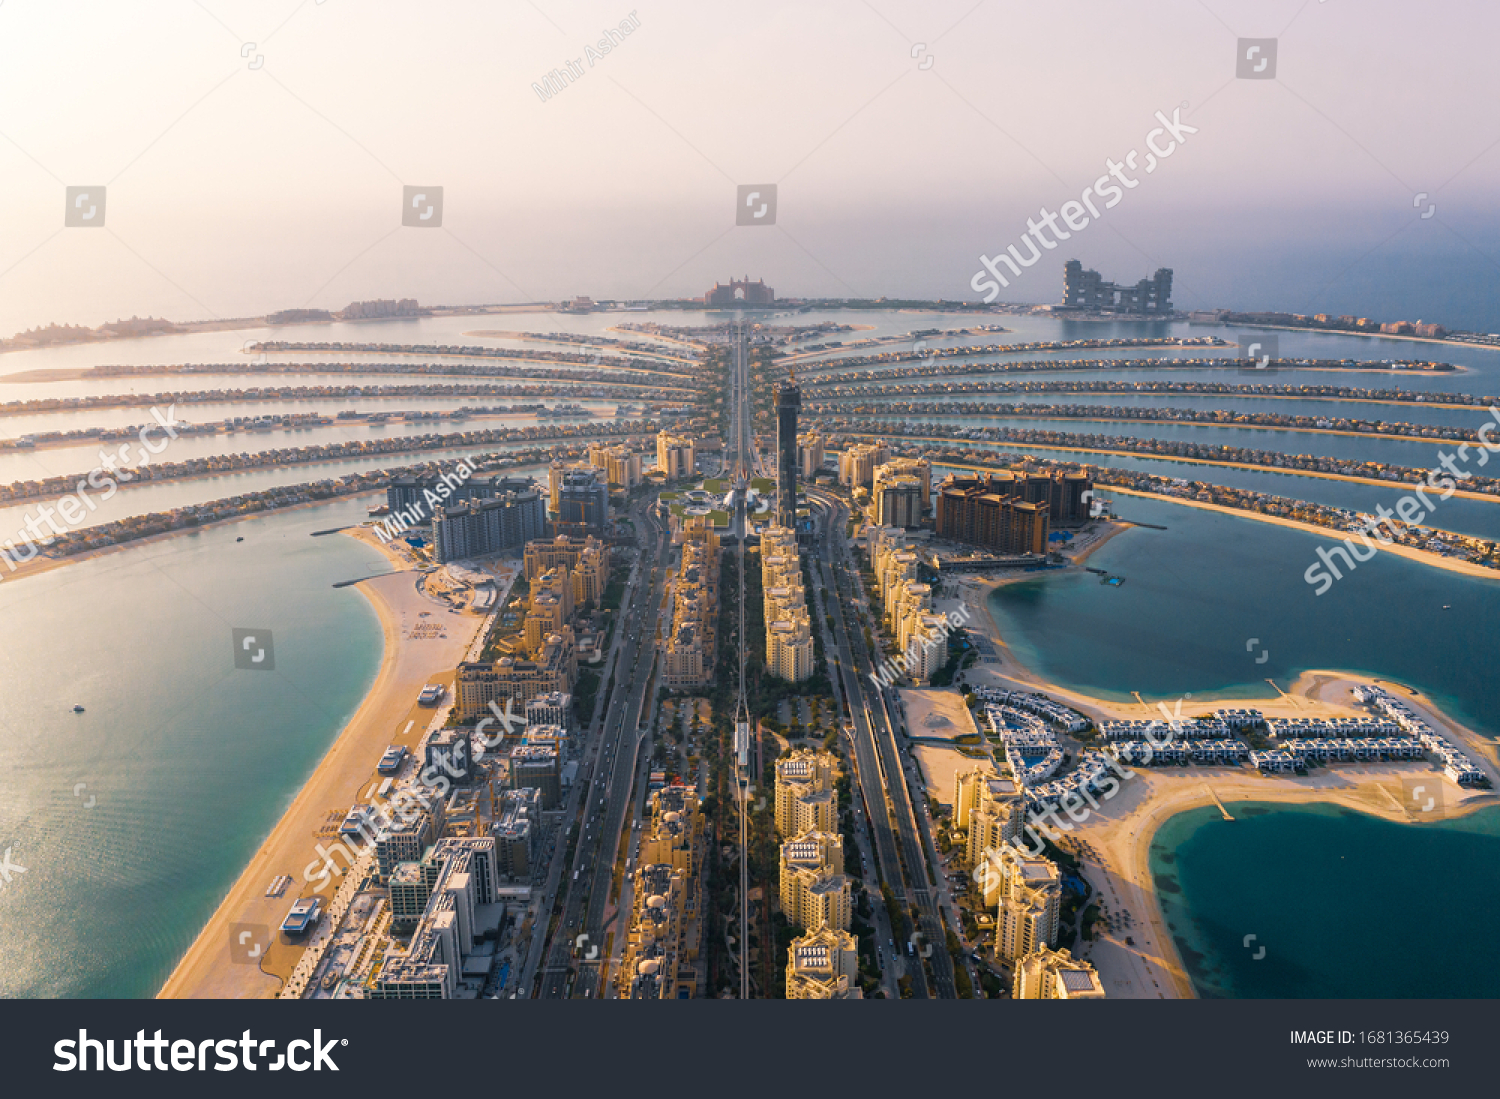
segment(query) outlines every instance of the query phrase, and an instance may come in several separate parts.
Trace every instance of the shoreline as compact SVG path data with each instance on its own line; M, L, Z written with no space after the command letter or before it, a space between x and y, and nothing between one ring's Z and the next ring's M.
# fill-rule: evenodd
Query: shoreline
M1162 501L1289 528L1339 541L1354 537L1350 532L1278 516L1157 493L1104 484L1101 491ZM1386 545L1376 538L1373 543L1381 552L1389 552L1428 566L1482 579L1500 580L1500 571L1414 547L1396 544ZM944 468L972 470L982 472L991 471L996 467L940 462ZM1079 564L1096 546L1073 560ZM1025 578L1018 576L1006 580ZM1136 525L1124 519L1127 524Z
M1336 764L1319 767L1307 776L1264 775L1244 767L1133 768L1121 782L1118 793L1063 836L1095 894L1091 900L1132 916L1129 926L1101 931L1097 939L1078 945L1075 953L1094 964L1111 998L1198 998L1161 911L1150 867L1150 847L1162 824L1183 812L1213 804L1232 817L1235 804L1256 801L1295 805L1331 804L1402 823L1417 823L1405 808L1402 779L1418 775L1439 781L1452 799L1440 820L1451 820L1500 803L1500 794L1457 787L1426 762ZM1378 685L1400 696L1437 729L1454 736L1500 787L1500 755L1495 741L1455 722L1431 698L1409 686L1368 674L1309 668L1297 676L1275 699L1238 697L1227 688L1192 699L1193 715L1224 705L1251 705L1272 717L1357 713L1347 691L1356 684ZM1153 713L1144 701L1128 703L1099 698L1053 683L1020 662L1005 641L988 601L991 592L1001 585L1033 577L1027 574L1002 578L965 578L959 598L970 613L970 622L997 648L998 664L977 664L965 672L967 683L1038 690L1068 702L1092 718L1140 719Z
M157 998L274 998L312 940L293 943L277 932L261 965L235 964L231 952L232 927L245 924L275 929L297 897L321 895L326 906L333 893L312 890L306 870L318 862L314 847L319 841L334 844L336 837L323 834L331 818L359 801L377 775L375 768L386 745L397 743L413 749L443 709L417 708L416 694L426 682L440 682L451 687L454 670L485 618L458 612L420 592L413 580L420 575L360 527L343 533L379 549L400 571L351 584L367 599L381 624L383 646L379 669L358 708L331 743L158 991ZM404 629L424 612L432 623L452 626L452 637L412 639ZM270 881L282 873L294 880L280 897L263 896Z
M1233 508L1222 505L1173 497L1130 489L1108 486L1108 491L1121 494L1168 501L1233 516L1244 517L1340 541L1355 538L1351 533L1283 517ZM1376 537L1372 542L1380 550L1436 568L1482 579L1500 580L1500 570L1477 565L1471 562L1400 544L1386 545Z

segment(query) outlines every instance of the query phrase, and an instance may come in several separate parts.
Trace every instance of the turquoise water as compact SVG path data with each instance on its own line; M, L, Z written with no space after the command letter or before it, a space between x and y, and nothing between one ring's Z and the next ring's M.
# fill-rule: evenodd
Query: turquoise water
M1500 732L1500 712L1488 643L1500 608L1500 581L1465 577L1381 553L1317 597L1300 574L1326 539L1281 527L1158 501L1120 498L1120 511L1169 530L1132 529L1112 539L1088 563L1127 578L1119 588L1100 585L1092 575L1052 575L995 589L989 605L1017 660L1063 686L1127 702L1136 689L1149 701L1190 695L1263 699L1304 670L1335 669L1384 677L1421 689L1454 718L1489 736ZM1489 932L1500 897L1500 806L1440 825L1397 824L1328 806L1237 806L1229 823L1212 806L1172 817L1152 841L1151 870L1170 930L1199 995L1247 997L1455 997L1500 995L1500 946Z
M0 996L146 996L154 993L360 702L379 665L379 623L361 594L330 583L385 568L378 554L343 537L308 538L308 532L362 520L368 497L254 519L140 546L0 587L0 685L0 843L25 870L0 895ZM1112 541L1090 562L1128 577L1120 589L1058 577L1002 590L996 610L1019 657L1059 681L1124 697L1134 688L1156 698L1229 687L1249 697L1270 694L1261 677L1286 678L1302 667L1343 667L1389 675L1427 690L1459 717L1500 729L1500 704L1487 697L1481 639L1490 636L1500 584L1467 579L1382 555L1317 599L1300 577L1323 538L1165 503L1119 498L1120 511L1169 531L1134 530ZM192 335L0 357L0 373L108 362L228 362L247 338L481 343L462 334L479 328L603 331L623 318L549 314ZM440 457L429 452L149 485L118 494L95 520L214 499L251 489ZM1305 380L1493 390L1497 353L1283 333L1283 352L1441 357L1476 366L1471 374L1436 378L1311 374ZM241 387L247 378L196 376L5 385L5 399L128 389ZM1206 331L1158 324L1064 325L1044 318L1000 317L1018 341ZM853 312L784 318L790 323L831 320L875 328L846 338L972 323L971 317ZM275 674L234 672L228 638L232 625L272 629L277 643ZM1232 484L1242 475L1296 497L1338 492L1350 507L1365 487L1214 468L1212 479ZM1473 515L1477 527L1500 507L1454 500L1437 521ZM723 314L629 316L629 320L711 324ZM1272 657L1262 666L1244 651L1245 638L1259 637ZM1143 459L1158 471L1204 469Z
M1154 837L1149 866L1170 934L1200 997L1372 998L1489 997L1500 995L1500 941L1491 933L1500 893L1500 808L1490 807L1454 821L1419 825L1395 823L1331 805L1289 806L1259 803L1230 803L1234 821L1225 821L1214 806L1173 816Z
M0 842L26 870L0 891L0 997L144 997L156 991L359 704L376 674L383 644L377 616L356 588L333 590L332 582L389 570L381 554L343 536L307 537L312 530L363 520L365 500L352 500L229 524L108 555L0 587L0 621L6 641L0 659ZM276 669L267 673L234 670L230 630L234 625L272 630Z
M1127 578L1121 587L1102 586L1092 574L1047 575L994 589L989 604L1007 643L1020 662L1053 682L1128 702L1135 690L1151 699L1212 692L1253 699L1273 697L1267 676L1283 685L1306 669L1337 669L1390 678L1425 691L1458 719L1494 734L1500 731L1500 700L1493 688L1493 657L1488 644L1500 613L1500 581L1466 576L1380 552L1318 597L1302 576L1320 549L1336 542L1281 526L1155 500L1120 497L1116 509L1130 518L1167 527L1164 531L1136 527L1115 537L1089 558L1088 564Z

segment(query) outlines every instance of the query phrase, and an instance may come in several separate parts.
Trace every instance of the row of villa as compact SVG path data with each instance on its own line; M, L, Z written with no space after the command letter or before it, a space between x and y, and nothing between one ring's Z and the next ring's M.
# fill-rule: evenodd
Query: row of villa
M1175 739L1165 743L1154 743L1136 740L1122 740L1111 743L1107 750L1118 762L1139 766L1196 763L1214 765L1234 765L1248 761L1253 753L1248 745L1237 739Z
M1444 773L1454 782L1463 786L1485 785L1488 780L1484 771L1461 749L1435 730L1402 701L1380 687L1361 685L1354 688L1353 693L1356 700L1387 716L1410 735L1416 738L1429 753L1438 757L1444 765Z
M1089 719L1077 711L1043 694L1023 691L976 687L973 691L982 702L1009 707L1042 718L1066 732L1075 734L1087 730L1090 724Z

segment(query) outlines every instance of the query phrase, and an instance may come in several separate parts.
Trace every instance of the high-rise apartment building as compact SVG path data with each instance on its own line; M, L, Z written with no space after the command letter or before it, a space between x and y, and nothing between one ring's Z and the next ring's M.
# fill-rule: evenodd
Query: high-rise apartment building
M924 507L924 497L920 478L904 474L887 475L883 480L878 474L872 491L873 519L879 525L912 529L921 526Z
M883 605L887 627L895 637L905 673L919 684L925 684L947 663L949 626L946 615L934 611L931 586L918 580L920 559L907 545L905 532L901 528L882 526L873 531L872 569L876 578L876 592Z
M668 482L693 476L696 468L696 456L694 439L663 430L657 434L657 469L663 473Z
M812 481L824 465L826 440L822 435L816 432L809 432L798 437L798 467L800 476L803 481Z
M439 840L418 863L401 864L390 879L390 905L393 929L415 928L404 950L397 945L388 949L377 973L364 985L364 996L370 999L450 999L456 996L465 964L482 932L479 923L480 906L494 906L499 873L495 856L495 840L490 837Z
M800 560L794 532L786 527L777 525L766 528L761 537L762 577L766 633L766 665L773 675L791 682L801 682L812 677L814 670L814 644L804 592Z
M556 533L580 536L602 533L608 524L609 512L608 487L600 471L591 466L580 465L565 469L556 475L553 495L555 499L553 529Z
M497 871L501 876L518 881L527 881L540 846L542 823L542 804L541 791L533 786L504 791L496 808L490 834L496 844Z
M1097 271L1085 270L1079 260L1068 260L1064 267L1064 307L1093 311L1138 314L1170 314L1173 310L1171 296L1173 273L1171 269L1159 268L1151 279L1142 279L1131 287L1104 281Z
M840 834L827 832L808 832L782 844L780 855L780 898L782 910L789 922L813 932L826 927L848 930L852 916L852 887L850 879L843 873L843 842Z
M926 458L891 457L876 465L872 474L873 491L878 494L882 482L906 476L917 478L920 486L921 508L924 512L930 508L932 488L932 472L930 459Z
M560 751L555 747L548 744L520 744L512 750L510 758L510 774L511 788L517 790L530 787L538 790L542 810L548 810L558 807L561 799L560 775L561 771Z
M431 528L436 559L444 563L495 554L522 546L530 539L541 537L545 532L545 510L540 491L534 485L524 490L435 508Z
M690 689L708 685L713 681L718 610L718 550L705 541L683 541L680 567L672 585L673 615L670 631L666 640L659 644L664 657L663 685L674 690Z
M999 776L978 767L955 775L954 825L959 829L968 831L966 856L972 867L981 865L985 850L998 848L1021 835L1025 824L1025 799L1020 785L1011 777ZM993 903L993 896L985 896L986 903Z
M580 538L560 534L554 538L527 542L524 553L524 574L528 582L532 582L551 569L562 568L570 573L575 607L589 604L600 607L608 583L611 564L609 545L593 535Z
M613 446L597 442L589 446L589 462L603 473L607 483L629 491L641 483L642 473L641 455L624 446Z
M1057 865L1045 858L1029 855L1008 843L985 851L976 871L987 903L996 903L996 925L995 946L997 957L1010 962L1056 942L1061 900L1061 877Z
M797 422L800 409L800 391L793 379L777 387L776 392L778 495L776 509L776 524L794 531L797 523L797 492L799 465L798 458Z
M835 785L837 760L831 753L823 751L798 750L775 760L774 816L776 830L782 837L793 837L812 831L833 833L838 831Z
M633 882L632 907L623 960L615 982L621 999L677 999L695 996L701 976L695 964L702 945L702 862L705 842L704 823L695 790L685 786L667 786L652 794L649 831L642 837L639 865Z
M524 713L528 728L539 727L553 727L562 729L565 734L573 731L572 695L565 692L546 692L527 701L524 708Z
M827 928L801 935L789 946L786 976L786 1000L833 1000L862 998L862 992L858 985L858 952L856 939L850 932Z
M873 482L875 467L888 461L890 456L889 447L882 443L861 443L851 445L839 455L839 483L852 487L870 487Z

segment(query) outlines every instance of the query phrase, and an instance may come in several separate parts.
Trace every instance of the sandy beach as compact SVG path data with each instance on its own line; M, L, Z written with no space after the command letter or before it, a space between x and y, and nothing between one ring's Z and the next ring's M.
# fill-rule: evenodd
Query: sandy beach
M335 842L327 831L354 803L365 800L377 776L375 767L388 744L400 744L414 750L428 726L446 711L417 707L416 696L425 683L441 682L451 687L454 669L472 643L483 617L454 611L417 589L418 574L407 570L361 582L356 587L369 599L381 621L384 643L381 667L364 701L227 894L158 994L162 998L263 998L275 996L304 950L278 933L259 964L235 964L230 951L232 925L257 925L275 930L297 897L316 895L304 871L318 859L314 845ZM294 881L279 898L264 895L272 880L284 873ZM347 533L383 550L398 568L404 563L363 529ZM333 890L325 888L321 895L327 904Z
M1390 820L1421 825L1409 806L1403 780L1437 784L1442 792L1443 818L1450 819L1500 802L1496 792L1460 788L1429 762L1331 764L1304 776L1263 775L1246 767L1139 768L1131 770L1114 797L1063 836L1062 843L1080 859L1085 879L1116 920L1094 942L1080 943L1078 953L1096 966L1110 998L1182 998L1196 995L1160 912L1149 868L1150 843L1161 825L1180 812L1215 804L1231 818L1239 801L1339 805ZM1459 725L1420 692L1397 682L1332 670L1309 670L1300 676L1274 699L1196 696L1181 711L1184 717L1198 717L1222 706L1252 706L1270 717L1352 716L1363 712L1349 694L1357 684L1375 684L1403 698L1419 715L1463 746L1500 788L1500 753L1495 740ZM940 610L962 602L970 616L968 627L985 635L996 648L999 662L974 665L964 673L969 684L1039 690L1068 703L1094 719L1140 719L1160 716L1157 701L1127 703L1101 700L1047 681L1014 659L988 607L988 595L997 585L1029 577L1004 579L965 578L956 596L939 601Z
M1291 519L1204 502L1110 486L1106 492L1166 500L1183 505L1286 527L1338 541L1355 537L1349 532ZM1500 580L1500 571L1463 560L1408 546L1393 543L1388 546L1375 537L1372 544L1381 551L1394 554L1433 567L1490 580Z

